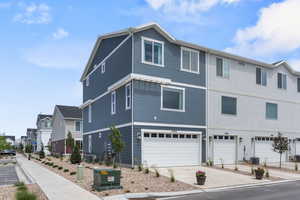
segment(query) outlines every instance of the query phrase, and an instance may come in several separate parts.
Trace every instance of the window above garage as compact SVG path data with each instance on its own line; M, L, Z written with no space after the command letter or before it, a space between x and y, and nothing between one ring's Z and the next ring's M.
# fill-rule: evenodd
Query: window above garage
M237 99L233 97L222 96L222 114L235 115L237 115Z
M185 89L183 88L174 87L170 86L162 86L161 89L161 110L185 112Z

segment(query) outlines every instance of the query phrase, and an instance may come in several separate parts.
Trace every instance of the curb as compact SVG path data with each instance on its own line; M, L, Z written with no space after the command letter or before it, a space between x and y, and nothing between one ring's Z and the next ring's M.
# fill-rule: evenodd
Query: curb
M29 183L34 184L32 183L36 183L35 179L25 170L17 159L16 157L17 166L21 169L20 170L24 175L27 179Z
M231 190L245 188L249 188L261 186L273 185L282 183L293 182L298 181L296 180L284 180L280 181L276 181L268 182L253 184L242 185L234 186L223 187L217 188L205 189L193 190L189 191L169 192L163 192L143 193L132 193L128 194L116 195L108 197L105 197L102 199L107 200L127 200L131 198L168 198L182 196L196 194L206 192L214 192L227 190Z

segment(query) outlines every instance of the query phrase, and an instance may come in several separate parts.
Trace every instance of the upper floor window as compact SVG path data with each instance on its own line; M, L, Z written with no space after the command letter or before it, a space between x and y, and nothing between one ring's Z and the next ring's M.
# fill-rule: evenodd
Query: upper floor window
M91 103L88 107L88 122L91 123L92 121L92 107Z
M281 89L287 89L287 76L285 74L279 73L277 74L278 82L278 88Z
M229 63L222 58L216 58L216 75L220 77L227 78L229 78Z
M126 85L125 88L125 93L126 103L125 101L126 106L126 110L131 108L131 84L130 83Z
M102 63L101 66L101 73L104 74L105 72L105 63Z
M226 114L235 115L237 114L237 99L233 97L222 96L222 114Z
M297 91L300 92L300 78L297 78Z
M276 120L278 117L278 105L273 103L266 103L266 118L268 119L272 119Z
M264 70L260 68L256 68L256 84L266 86L267 84L267 72Z
M77 131L81 131L81 121L76 121L75 124L75 130Z
M87 76L85 82L85 86L88 87L89 85L89 76Z
M181 69L182 71L186 71L195 73L199 73L199 52L191 49L181 47Z
M112 115L116 113L116 91L113 91L111 94L111 113Z
M163 66L164 64L164 43L161 41L159 41L147 38L142 37L142 62L148 64L156 65L159 66Z
M161 109L164 110L175 111L179 111L184 112L185 110L185 89L183 88L174 87L168 86L169 87L164 86L161 90Z

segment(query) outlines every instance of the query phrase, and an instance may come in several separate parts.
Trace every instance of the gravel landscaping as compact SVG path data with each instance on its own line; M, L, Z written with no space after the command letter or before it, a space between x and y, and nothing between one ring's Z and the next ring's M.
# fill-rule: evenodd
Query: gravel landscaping
M14 186L4 186L0 187L0 200L15 200L16 187ZM27 185L29 191L37 195L38 198L36 199L41 200L48 200L48 199L45 195L41 190L37 184L31 184Z
M103 165L97 164L81 163L84 167L84 180L79 183L76 180L76 175L70 175L70 172L76 172L76 166L65 160L63 161L57 158L49 157L40 161L33 159L33 161L37 162L52 171L62 176L71 181L75 182L83 188L90 191L99 196L107 196L128 193L133 193L156 192L165 192L180 191L193 190L197 188L188 184L179 181L171 182L170 179L164 176L156 177L154 172L150 172L147 174L140 172L136 169L124 168L121 169L121 184L123 187L123 189L117 189L99 192L93 190L92 186L93 182L93 169L94 167L107 169L111 169L113 167L108 167ZM42 161L52 162L58 166L54 168L50 166L43 164ZM64 172L65 168L69 170L68 172ZM62 169L58 170L60 166Z

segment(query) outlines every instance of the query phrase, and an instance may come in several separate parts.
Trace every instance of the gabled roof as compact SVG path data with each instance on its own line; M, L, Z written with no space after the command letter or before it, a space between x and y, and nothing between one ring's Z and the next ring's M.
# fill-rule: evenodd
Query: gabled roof
M287 61L283 60L273 63L274 66L277 67L283 66L284 67L292 74L298 76L300 76L300 72L295 70L289 65Z
M39 114L37 118L37 123L41 120L46 119L44 118L48 118L51 119L52 117L52 115L44 114Z
M91 55L83 73L80 80L83 81L86 77L88 75L88 71L89 67L94 67L90 65L102 40L105 39L119 36L127 34L131 34L149 29L153 28L161 34L170 42L181 46L188 47L200 50L209 53L227 58L252 64L268 68L272 68L277 67L280 63L281 65L283 61L281 61L271 64L244 57L221 51L209 48L195 44L187 42L180 40L178 40L162 28L159 24L153 22L147 24L135 27L131 27L114 32L99 36L94 47ZM294 74L299 75L299 72L297 72L293 70L290 71ZM286 66L291 69L293 69L289 66ZM284 62L288 65L285 61Z
M70 106L60 105L56 105L57 109L60 111L64 118L79 119L83 118L82 117L82 112L80 108L75 106Z

